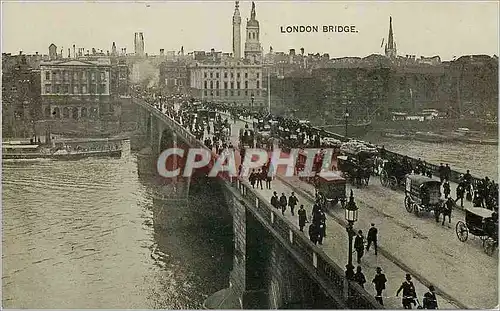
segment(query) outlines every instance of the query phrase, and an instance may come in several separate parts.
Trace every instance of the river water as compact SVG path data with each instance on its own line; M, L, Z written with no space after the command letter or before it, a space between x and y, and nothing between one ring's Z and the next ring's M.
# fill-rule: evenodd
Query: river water
M378 145L382 145L388 150L407 155L416 158L420 158L434 164L448 163L452 169L463 172L469 169L472 175L483 178L487 176L491 179L498 180L498 146L494 145L479 145L459 143L432 143L413 140L402 140L379 137L365 137L364 139Z
M232 262L232 226L220 194L212 190L192 190L189 205L153 200L152 184L139 178L137 172L137 158L131 154L124 154L121 159L88 159L77 161L50 161L3 164L3 229L2 278L3 308L40 308L146 309L199 309L207 296L227 286ZM170 219L167 227L160 228L152 223L154 211L162 207ZM219 208L207 209L207 203Z

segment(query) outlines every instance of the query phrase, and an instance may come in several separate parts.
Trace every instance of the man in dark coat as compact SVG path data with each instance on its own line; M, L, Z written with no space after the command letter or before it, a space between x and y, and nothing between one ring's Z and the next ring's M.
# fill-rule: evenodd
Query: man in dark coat
M276 190L273 194L272 198L271 199L271 205L276 208L279 208L279 199L277 195L277 194Z
M292 216L294 216L294 209L298 202L298 200L295 196L294 192L292 192L291 195L288 200L288 204L290 207Z
M287 203L287 199L284 193L283 192L279 200L280 205L282 212L282 214L283 216L286 209Z
M376 295L375 298L383 307L383 302L382 291L386 289L385 284L387 281L385 274L382 273L382 269L378 266L376 269L376 275L372 281L372 283L374 283L376 291Z
M396 296L398 296L401 291L403 292L402 303L404 309L412 309L411 303L412 304L416 304L416 297L417 299L415 287L412 281L411 280L411 276L410 274L406 274L406 280L405 280L397 291Z
M437 299L436 296L434 286L430 285L432 286L429 286L429 291L424 294L423 303L423 308L426 309L438 309Z
M354 249L356 250L357 254L357 263L359 264L361 263L361 259L364 253L364 238L361 230L359 230L356 236L354 243Z
M301 231L303 231L303 227L304 227L307 220L306 210L305 210L303 205L300 205L300 207L298 211L299 223L300 232Z
M366 279L363 273L362 274L362 270L361 266L357 266L357 269L355 274L354 275L354 281L358 283L363 289L364 287L365 282L366 284Z
M456 189L456 198L455 202L457 202L459 199L461 202L461 206L463 209L463 202L465 194L465 185L464 181L460 181Z
M448 182L450 180L451 176L451 167L450 169L449 164L446 164L444 171L445 178Z
M317 228L316 224L312 223L311 223L309 227L309 235L311 242L315 244L316 245L318 241L318 237Z
M374 223L371 223L371 227L368 232L367 237L367 242L366 251L369 251L369 249L372 243L374 243L373 244L375 251L375 255L377 255L378 248L377 241L378 229L376 228Z
M444 168L443 163L441 163L438 169L438 172L441 183L443 183L443 182L445 178L445 166Z

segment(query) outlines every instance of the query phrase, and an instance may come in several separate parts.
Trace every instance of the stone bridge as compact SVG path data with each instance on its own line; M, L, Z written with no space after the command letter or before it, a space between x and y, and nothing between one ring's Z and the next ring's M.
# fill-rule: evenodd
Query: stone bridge
M227 288L216 293L207 299L205 303L206 308L223 309L249 309L288 308L299 309L303 308L324 309L382 309L375 299L356 283L347 281L344 276L344 271L319 248L312 243L294 224L269 204L268 199L256 192L242 180L235 178L231 181L218 179L223 185L226 201L233 219L234 245L233 267ZM174 145L201 148L207 148L189 132L178 123L141 99L133 98L132 102L136 105L137 129L143 133L141 141L149 145L148 152L154 159L163 150Z

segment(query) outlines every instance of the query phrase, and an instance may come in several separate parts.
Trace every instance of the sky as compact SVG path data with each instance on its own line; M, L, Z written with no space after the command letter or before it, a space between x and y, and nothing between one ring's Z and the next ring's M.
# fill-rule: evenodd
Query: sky
M271 45L274 51L287 51L294 48L298 53L303 46L305 53L329 53L331 57L363 57L373 54L383 54L382 37L387 41L390 15L393 19L393 29L399 55L440 56L443 61L469 54L499 55L499 1L482 2L478 1L399 2L281 1L256 1L256 16L260 23L261 43L265 53ZM232 52L232 17L234 10L234 1L185 1L66 2L2 2L2 52L33 54L37 52L48 55L48 46L53 43L67 55L67 49L72 46L110 50L113 40L119 49L126 46L128 54L134 50L134 32L144 32L145 53L158 54L160 49L179 51L182 45L186 51L214 49L218 51ZM281 33L280 28L294 25L318 25L320 33ZM322 33L322 25L355 25L358 33ZM250 17L251 1L240 1L240 12L242 19L242 52L244 45L246 19Z

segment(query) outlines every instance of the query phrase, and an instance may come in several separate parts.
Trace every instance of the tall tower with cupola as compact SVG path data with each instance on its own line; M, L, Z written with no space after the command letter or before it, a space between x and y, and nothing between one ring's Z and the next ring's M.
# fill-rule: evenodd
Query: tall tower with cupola
M248 59L260 61L262 57L262 48L260 42L260 34L259 23L256 19L256 15L255 4L256 3L252 2L252 6L250 19L247 20L246 31L246 36L245 49L244 53L246 59Z

